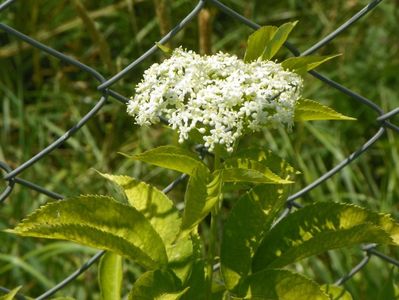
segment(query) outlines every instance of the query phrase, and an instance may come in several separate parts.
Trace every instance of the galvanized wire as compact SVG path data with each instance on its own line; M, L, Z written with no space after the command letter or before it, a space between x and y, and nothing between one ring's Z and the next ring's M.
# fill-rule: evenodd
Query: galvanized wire
M121 95L109 88L125 76L158 50L156 45L147 50L144 54L129 64L122 70L108 79L104 78L98 71L28 36L5 24L0 23L0 29L37 49L66 63L72 65L85 72L98 82L97 89L99 93L97 102L86 115L60 137L41 151L13 170L6 162L0 161L0 170L5 174L2 178L7 184L4 190L0 192L0 203L4 202L11 194L16 184L29 188L54 199L61 200L63 196L53 191L48 190L34 183L17 177L23 172L63 144L75 133L83 127L87 121L96 116L110 97L125 105L130 97ZM364 144L334 167L307 186L288 197L286 210L282 213L277 222L288 215L293 207L300 208L303 206L295 201L336 174L366 152L378 141L382 139L389 129L399 134L399 127L389 122L393 117L399 114L399 107L387 112L370 99L361 95L315 71L308 72L327 85L336 89L360 104L370 109L376 113L376 123L379 129ZM199 0L187 16L158 42L162 44L166 43L171 39L197 16L206 4L214 6L232 18L253 29L259 29L259 25L241 15L218 0ZM285 45L295 56L305 56L311 54L320 49L357 22L380 4L383 0L373 0L335 30L304 51L300 51L288 41ZM362 246L364 258L355 266L334 283L340 285L351 279L356 273L361 271L368 263L372 257L380 259L394 266L399 267L399 261L378 251L375 244ZM51 289L35 298L39 300L47 299L72 282L81 274L91 267L103 255L104 251L100 251L79 268ZM165 194L169 192L188 176L182 175L164 189ZM17 0L7 0L0 4L0 14L13 3ZM0 286L1 291L6 292L10 290ZM18 299L25 299L24 295L18 295ZM199 147L198 151L203 154L203 148Z

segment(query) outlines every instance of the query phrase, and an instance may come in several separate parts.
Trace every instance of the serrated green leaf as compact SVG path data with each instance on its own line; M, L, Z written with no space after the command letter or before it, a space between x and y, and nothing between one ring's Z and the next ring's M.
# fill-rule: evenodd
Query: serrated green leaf
M121 294L123 274L122 265L122 258L121 256L111 252L106 252L103 256L100 261L98 275L98 279L100 288L101 298L103 300L114 300L121 299Z
M282 62L281 64L283 68L297 73L301 75L303 75L307 72L314 69L320 65L330 60L339 56L341 55L339 54L335 55L323 56L307 56L291 57Z
M261 57L265 49L268 42L269 42L278 28L275 26L264 26L257 30L249 36L247 44L247 48L244 57L244 62L250 62L256 60Z
M197 168L190 177L185 195L185 206L181 228L182 232L185 233L189 232L205 218L219 199L222 185L221 175L220 171L210 175L209 171L202 168Z
M165 247L161 238L144 215L132 207L119 203L110 197L86 195L54 202L41 207L17 225L15 229L9 231L19 235L52 239L68 240L91 247L110 251L129 257L145 267L152 269L167 264L167 257Z
M23 286L18 286L20 287L15 288L9 292L5 295L0 296L0 300L13 300L16 295L18 292L22 287Z
M195 168L202 168L207 169L207 166L193 153L185 149L180 147L170 146L160 146L162 147L155 148L140 154L131 156L127 155L127 157L161 167L181 172L187 174L191 176Z
M168 270L155 270L153 271L149 271L140 276L134 284L128 296L128 300L155 300L153 299L164 300L176 300L181 297L181 293L187 291L181 287L181 283L172 271Z
M251 266L252 258L263 237L264 233L268 231L272 223L285 204L288 192L287 185L260 185L255 187L242 197L238 201L230 213L224 226L224 231L221 246L221 268L226 288L234 291L250 272Z
M293 22L286 23L280 26L275 32L270 40L266 45L266 47L262 55L262 59L265 60L271 60L284 44L292 30L296 25L297 21Z
M350 293L343 288L344 287L334 285L326 284L325 284L321 286L321 290L325 292L330 298L330 300L353 300L353 299ZM384 298L387 299L389 298Z
M255 255L253 260L252 269L254 272L269 268L279 268L308 257L333 249L350 246L362 243L399 244L399 225L387 216L370 211L357 206L344 204L332 203L317 203L293 213L278 223L271 231L266 234Z
M115 183L122 188L130 204L143 214L147 218L163 240L165 245L171 244L175 239L180 229L181 222L181 218L178 211L174 205L174 204L164 193L153 186L136 180L128 176L105 174L100 173L102 176Z
M349 117L339 113L335 111L329 107L321 104L315 101L307 99L298 100L295 106L295 113L294 121L301 121L324 120L356 120L355 118Z
M226 160L223 165L222 174L222 180L225 182L247 182L269 184L289 184L293 182L280 177L274 173L267 167L262 163L252 159L236 157Z
M329 297L321 290L319 285L313 281L301 275L287 270L273 269L267 269L249 276L245 283L245 287L247 291L247 296L243 299L262 300L329 300Z

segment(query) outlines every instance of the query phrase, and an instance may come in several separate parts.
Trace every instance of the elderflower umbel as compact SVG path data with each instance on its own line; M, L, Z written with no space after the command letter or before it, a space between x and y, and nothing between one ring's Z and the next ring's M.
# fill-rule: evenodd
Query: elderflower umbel
M135 95L129 102L127 110L130 115L134 116L137 124L142 125L148 125L160 122L159 115L167 118L170 126L179 132L179 142L186 140L190 131L196 128L202 134L205 146L212 152L216 144L225 145L226 149L231 152L234 144L237 139L248 131L257 131L264 127L272 128L280 125L284 125L290 128L293 122L295 102L300 98L302 89L302 79L299 75L283 69L281 65L272 61L257 61L246 63L233 55L222 53L210 56L201 56L192 51L187 51L181 48L176 48L170 58L165 60L160 64L154 64L145 71L143 80L136 86Z

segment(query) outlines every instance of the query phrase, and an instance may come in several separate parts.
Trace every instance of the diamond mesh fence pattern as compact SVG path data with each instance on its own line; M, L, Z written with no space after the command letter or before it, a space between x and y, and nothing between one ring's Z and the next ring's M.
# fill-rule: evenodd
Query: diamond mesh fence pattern
M97 90L102 94L93 108L78 122L52 143L16 168L12 169L6 162L0 161L0 167L5 175L1 179L7 183L6 188L0 192L0 204L9 205L5 201L12 193L15 185L20 185L27 189L31 189L55 199L63 199L63 195L44 188L32 182L18 177L22 172L33 165L66 142L71 136L79 130L104 107L105 103L110 99L116 100L122 104L126 104L130 96L124 96L113 90L112 86L158 50L156 45L147 50L144 54L132 62L121 71L110 78L105 78L96 70L38 41L6 24L0 23L0 29L10 35L67 64L72 65L91 76L98 83ZM324 182L340 171L361 155L366 155L371 146L379 140L384 138L388 130L399 134L399 127L389 121L395 116L399 114L399 107L387 112L371 100L330 79L315 71L309 73L327 85L350 97L355 102L375 112L378 116L375 121L378 127L374 135L370 138L354 152L312 183L289 197L287 201L287 206L280 219L288 215L293 207L299 208L303 207L296 200ZM259 25L244 17L218 0L199 0L190 13L175 27L158 41L162 44L166 43L195 18L205 5L217 7L221 11L230 17L253 29L259 29ZM313 53L327 44L354 24L380 4L383 0L373 0L335 30L306 50L301 53L291 42L284 45L296 56L305 56ZM376 249L376 244L362 246L364 258L345 275L337 280L335 284L340 285L351 279L354 275L365 267L373 256L399 268L399 262ZM97 262L105 252L101 250L78 269L52 288L35 299L47 299L68 284L72 283L81 274ZM165 194L169 192L187 176L182 175L164 189ZM6 10L16 0L7 0L0 4L0 13ZM6 292L10 290L5 287L0 287L1 291ZM19 295L20 300L25 296Z

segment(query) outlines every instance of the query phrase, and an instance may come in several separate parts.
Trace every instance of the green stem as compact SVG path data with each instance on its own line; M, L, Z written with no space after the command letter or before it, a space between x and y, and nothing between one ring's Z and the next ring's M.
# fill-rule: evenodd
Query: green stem
M218 227L220 208L220 201L218 201L213 208L211 212L210 235L210 239L209 244L207 268L208 286L208 295L207 299L211 299L212 291L213 271L213 267L215 260L216 255L217 257L218 239ZM220 169L220 157L217 151L215 151L214 162L214 170ZM220 193L219 200L223 197Z

